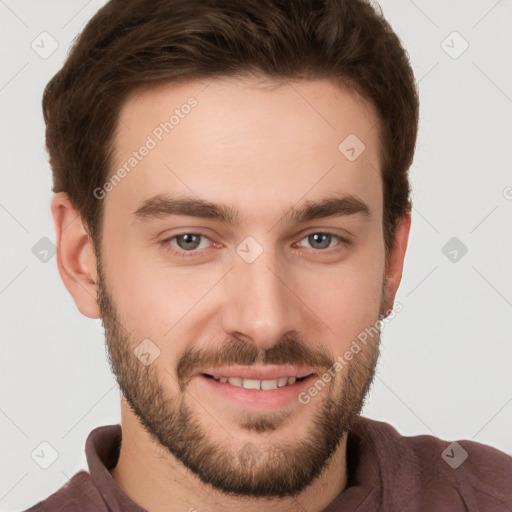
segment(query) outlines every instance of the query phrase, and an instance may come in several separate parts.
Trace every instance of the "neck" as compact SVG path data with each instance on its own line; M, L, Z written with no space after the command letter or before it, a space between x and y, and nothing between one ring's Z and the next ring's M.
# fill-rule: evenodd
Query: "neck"
M202 482L199 478L153 439L130 410L126 402L122 399L122 441L119 459L115 468L111 470L111 475L124 492L134 501L149 512L166 512L204 510L215 512L233 512L242 509L247 512L262 512L270 509L277 512L294 511L303 509L311 512L320 511L327 507L345 488L347 479L346 458L346 435L322 472L313 482L296 497L276 498L258 498L234 497L223 493Z

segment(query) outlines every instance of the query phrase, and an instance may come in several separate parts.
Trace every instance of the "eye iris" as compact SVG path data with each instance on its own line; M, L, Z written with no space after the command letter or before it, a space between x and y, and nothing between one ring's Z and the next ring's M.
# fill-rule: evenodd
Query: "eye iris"
M318 248L324 248L329 247L331 239L331 235L322 233L316 233L308 236L309 240L308 240L311 244L313 247L315 243L318 243L318 238L321 237L325 240L324 241L320 243L321 247L315 247Z
M185 234L183 235L178 235L176 239L177 241L178 246L182 249L186 250L187 249L195 249L200 243L200 237L199 235L189 234ZM185 244L181 243L182 240L184 240ZM188 244L192 244L193 245L188 245Z

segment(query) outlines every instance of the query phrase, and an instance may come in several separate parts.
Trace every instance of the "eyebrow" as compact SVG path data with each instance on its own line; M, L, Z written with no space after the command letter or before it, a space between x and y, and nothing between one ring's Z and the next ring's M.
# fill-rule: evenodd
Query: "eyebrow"
M237 210L227 205L213 203L203 199L184 197L173 197L167 194L160 194L145 200L138 209L133 212L136 220L147 221L154 219L177 215L189 216L218 221L232 226L240 225L240 216ZM298 206L291 207L282 219L287 223L298 224L317 219L332 217L339 217L359 214L370 219L370 208L362 200L351 194L314 201L308 201Z

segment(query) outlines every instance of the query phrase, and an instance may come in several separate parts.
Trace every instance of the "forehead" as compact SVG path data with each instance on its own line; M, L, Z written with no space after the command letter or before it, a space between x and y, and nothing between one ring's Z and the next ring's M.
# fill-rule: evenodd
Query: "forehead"
M111 183L106 200L106 211L131 214L151 197L164 194L190 196L233 207L243 218L273 221L296 202L349 193L363 199L380 216L382 205L382 191L380 173L380 144L378 119L370 105L350 91L325 80L286 82L278 84L258 80L220 78L172 84L166 84L144 89L131 96L121 107L115 141Z

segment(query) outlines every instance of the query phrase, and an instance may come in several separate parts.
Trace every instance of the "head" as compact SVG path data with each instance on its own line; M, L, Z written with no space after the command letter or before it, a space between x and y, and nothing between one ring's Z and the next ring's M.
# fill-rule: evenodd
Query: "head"
M59 270L81 313L104 321L110 363L131 411L157 443L207 483L224 492L250 496L282 496L298 494L324 469L361 408L376 368L381 320L390 312L400 280L410 225L410 189L407 173L413 158L418 119L418 99L407 55L389 25L367 2L354 0L325 2L199 2L158 0L150 10L143 1L111 1L96 14L75 43L66 64L46 87L43 102L55 196L52 206L57 234ZM310 375L289 387L295 398L275 407L242 403L222 395L208 371L235 365L258 368L293 367ZM322 377L324 384L307 404L299 399ZM373 326L373 335L346 357L361 333Z

